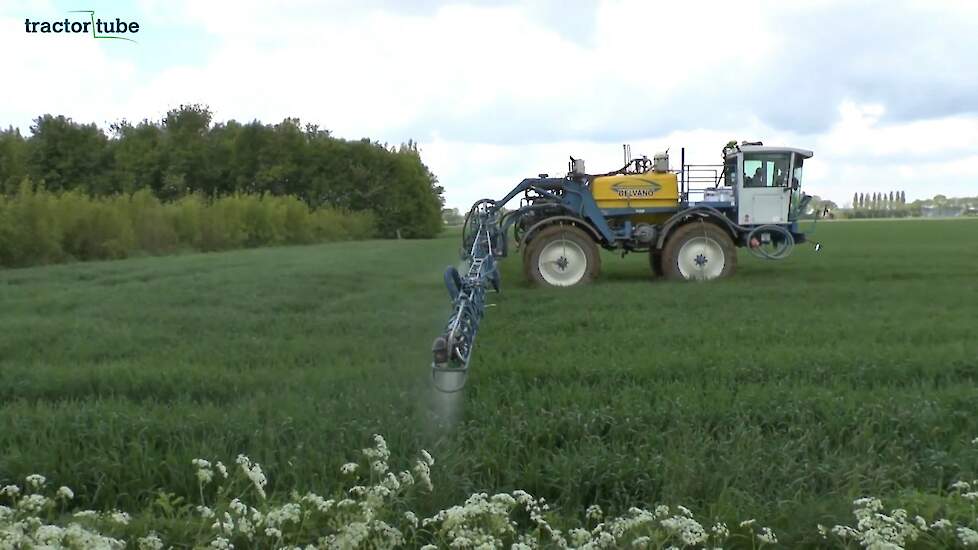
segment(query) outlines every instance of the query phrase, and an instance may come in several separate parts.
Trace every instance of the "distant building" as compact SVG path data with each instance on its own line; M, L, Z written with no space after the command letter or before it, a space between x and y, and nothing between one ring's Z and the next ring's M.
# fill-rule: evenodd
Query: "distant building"
M921 215L924 217L958 217L962 215L965 210L963 207L948 205L940 205L926 206L927 205L921 207Z

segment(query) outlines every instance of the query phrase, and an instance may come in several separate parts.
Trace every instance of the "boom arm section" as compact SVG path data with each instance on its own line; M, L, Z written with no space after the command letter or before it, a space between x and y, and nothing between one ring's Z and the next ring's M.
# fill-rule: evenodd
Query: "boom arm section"
M467 215L463 233L463 247L462 258L468 265L464 276L454 267L448 267L444 275L446 284L452 304L452 313L443 333L434 340L432 347L433 358L432 367L433 383L438 390L445 392L457 392L463 388L467 380L469 364L480 322L486 308L485 295L490 286L498 293L500 280L496 259L506 235L501 231L499 208L494 200L485 199L476 203Z

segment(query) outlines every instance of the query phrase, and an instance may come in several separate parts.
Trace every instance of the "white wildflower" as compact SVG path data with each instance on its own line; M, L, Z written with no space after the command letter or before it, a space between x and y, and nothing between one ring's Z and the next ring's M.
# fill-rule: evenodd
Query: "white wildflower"
M433 485L430 478L430 467L427 462L418 460L414 468L414 472L421 484L429 491L433 490Z
M722 522L717 522L711 529L712 533L719 539L724 540L729 536L729 530L726 524Z
M407 471L403 471L398 474L399 482L404 486L409 486L413 485L415 481L413 475Z
M968 482L964 481L957 481L950 485L950 489L958 491L966 491L970 490L971 486Z
M588 507L586 511L586 518L591 519L599 520L603 517L603 513L601 508L599 505L593 504Z
M46 478L44 476L37 474L31 474L25 478L28 485L29 486L36 489L40 488L44 486L46 482Z
M423 449L422 448L421 453L422 457L429 466L433 466L435 462L433 457L432 456L427 450Z
M583 546L587 543L591 541L591 534L587 530L580 528L575 528L570 530L569 534L571 538L571 542L576 546Z
M845 539L858 536L858 532L854 529L848 526L836 525L831 530L832 533L840 538Z
M242 516L246 515L248 512L248 507L237 498L234 498L229 504L229 509L237 515Z
M978 500L978 491L973 491L965 493L964 492L961 496L967 500L971 500L973 501Z
M959 527L957 530L958 537L964 546L978 546L978 531L965 527Z
M163 542L157 534L151 531L147 536L139 538L137 541L139 550L162 550L164 546Z
M33 535L34 540L42 545L49 546L60 545L65 533L64 529L58 526L52 525L42 525L37 527Z
M853 501L853 504L858 507L863 508L869 511L875 511L882 510L883 506L881 501L874 497L863 497Z
M395 492L400 489L401 485L396 476L392 473L387 473L382 483L384 487L390 490Z
M226 467L222 462L218 461L215 465L216 468L222 477L226 479L228 476L228 471Z
M777 544L777 538L773 531L767 527L763 527L757 537L762 543L769 544Z
M65 486L60 486L56 493L57 498L64 500L70 500L74 498L74 493L70 488Z
M4 495L6 496L13 497L17 496L20 492L20 488L15 485L5 485L0 491L0 495Z
M210 543L210 547L216 550L233 550L234 546L229 540L223 537L217 537Z
M74 513L73 517L81 519L94 519L98 517L98 512L91 510L83 510Z
M200 483L206 485L213 479L213 470L211 470L211 464L209 461L202 459L194 459L190 462L197 468L196 475Z
M290 522L296 524L300 523L301 519L301 506L293 502L289 502L278 508L270 510L266 515L265 521L269 526L276 527L285 523Z
M109 518L114 522L122 525L126 525L130 522L130 517L128 513L119 511L115 511L110 514Z
M351 474L355 472L358 468L358 464L350 462L352 463L347 463L341 466L340 471L344 474Z
M252 540L255 530L254 526L247 518L243 517L238 519L237 530L249 540Z
M234 530L234 523L232 518L229 513L225 512L223 515L223 522L220 518L211 525L212 530L221 532L229 536L233 534Z
M748 527L752 527L756 520L754 519L750 519L740 522L740 524L739 524L741 528Z
M827 529L824 525L820 524L817 524L817 529L822 538L827 538L828 533Z
M240 453L235 462L240 465L242 471L249 479L263 500L266 497L265 488L267 480L259 464L257 463L252 463L248 457Z
M207 519L214 517L214 513L212 509L206 506L202 505L198 505L195 510L200 514L202 518Z
M16 503L16 507L30 513L36 514L43 510L50 502L50 500L42 495L38 494L31 494L22 498Z
M412 527L416 528L418 525L418 518L416 514L410 511L406 511L404 515L405 518Z
M277 528L273 527L269 527L265 529L265 535L270 538L277 539L282 538L282 531Z
M952 526L952 524L949 520L945 519L939 519L932 523L931 526L932 529L942 529L940 530L946 529Z

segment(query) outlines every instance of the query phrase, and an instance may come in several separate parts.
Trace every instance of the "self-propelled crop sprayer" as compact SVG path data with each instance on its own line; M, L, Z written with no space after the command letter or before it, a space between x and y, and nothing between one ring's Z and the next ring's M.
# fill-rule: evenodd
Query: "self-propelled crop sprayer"
M745 247L758 257L775 260L786 258L795 244L806 240L797 223L811 198L800 191L803 162L814 155L810 150L764 146L761 142L729 142L722 151L723 165L687 165L684 150L680 171L670 170L668 153L632 159L629 146L625 146L625 165L619 170L599 175L586 174L583 160L571 158L566 176L553 178L545 174L523 180L500 200L484 199L474 204L466 217L462 237L462 258L468 266L464 273L450 266L444 274L453 308L446 330L433 343L433 376L437 389L455 392L464 386L478 328L486 306L485 295L489 287L499 292L498 260L508 254L507 233L511 227L516 245L522 252L524 274L531 283L559 287L588 283L599 275L601 260L598 247L623 252L648 252L651 272L672 280L706 280L733 275L737 260L735 247ZM503 206L522 193L520 208L504 212Z

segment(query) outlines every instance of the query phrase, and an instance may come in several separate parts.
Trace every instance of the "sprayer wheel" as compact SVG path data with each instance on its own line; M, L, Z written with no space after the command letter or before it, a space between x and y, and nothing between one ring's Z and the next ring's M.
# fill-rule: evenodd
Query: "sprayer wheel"
M524 274L529 282L543 286L564 287L588 283L597 277L600 272L600 254L596 243L589 235L579 228L569 224L560 224L544 228L534 235L532 241L527 245L524 256Z
M665 277L672 280L707 280L731 276L736 270L737 256L733 240L727 231L712 223L700 221L695 221L680 227L669 235L662 254L662 267Z

